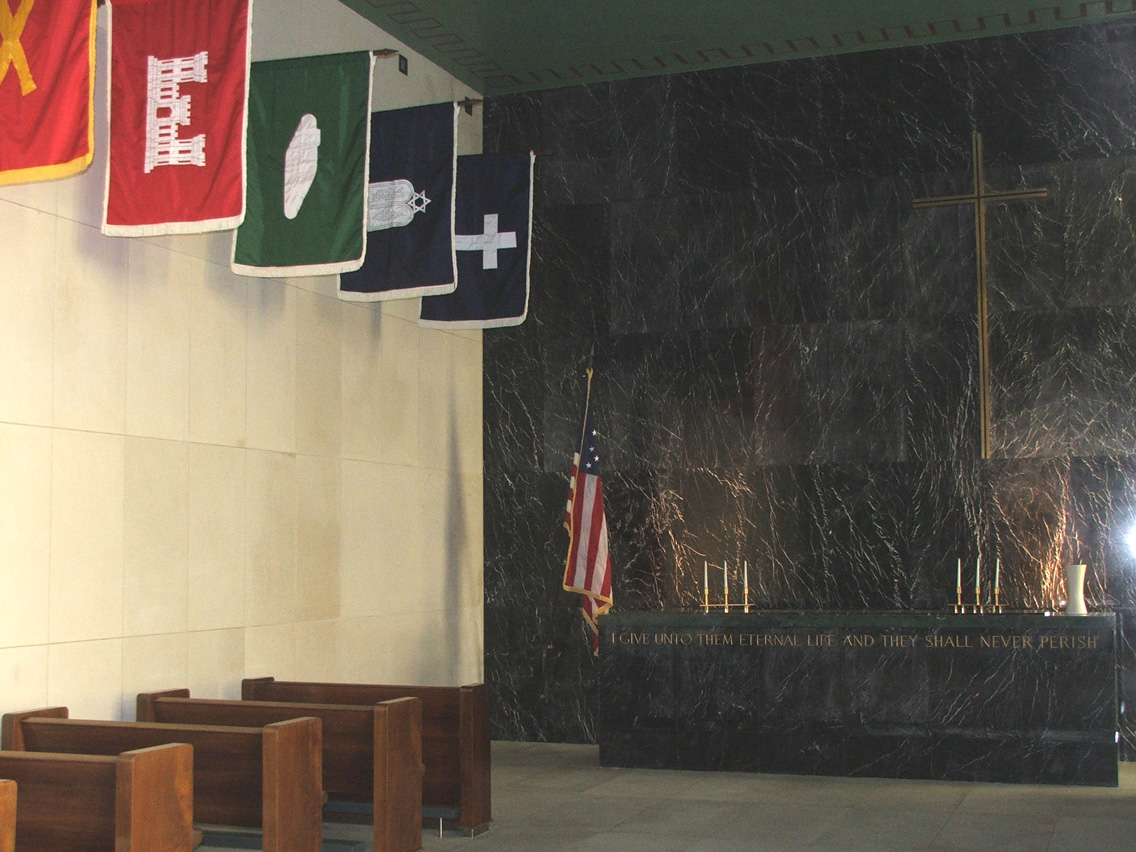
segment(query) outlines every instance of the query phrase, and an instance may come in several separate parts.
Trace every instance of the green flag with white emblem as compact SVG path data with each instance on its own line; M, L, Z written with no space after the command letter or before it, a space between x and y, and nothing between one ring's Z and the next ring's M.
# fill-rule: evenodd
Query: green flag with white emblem
M233 237L232 270L238 274L263 277L322 275L356 270L362 265L366 247L366 210L373 56L369 51L252 63L250 77L246 161L248 182L245 220Z

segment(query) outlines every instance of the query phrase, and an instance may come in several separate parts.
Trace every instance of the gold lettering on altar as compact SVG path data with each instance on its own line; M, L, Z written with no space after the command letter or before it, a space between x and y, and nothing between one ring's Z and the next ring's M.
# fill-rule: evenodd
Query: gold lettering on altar
M1039 647L1043 649L1066 650L1094 650L1098 648L1097 637L1093 636L1041 636L1039 640Z
M967 635L930 635L925 638L926 647L931 648L969 648L974 647L971 643L971 636Z
M1022 635L994 635L992 636L980 636L979 638L981 647L997 648L1020 649L1033 649L1033 637Z
M1101 648L1099 637L1095 635L1033 635L1021 633L990 634L908 633L842 633L838 631L814 632L705 632L641 632L627 630L608 633L610 644L626 646L659 646L721 648L878 648L898 651L918 649L963 650L985 649L1015 651L1092 651Z

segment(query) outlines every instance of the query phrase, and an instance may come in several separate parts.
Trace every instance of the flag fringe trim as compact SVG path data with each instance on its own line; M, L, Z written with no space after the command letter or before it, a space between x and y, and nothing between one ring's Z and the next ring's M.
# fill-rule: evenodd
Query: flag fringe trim
M565 584L561 587L566 591L576 593L588 597L609 607L614 604L613 597L605 596L599 593L586 589ZM598 612L596 614L603 614Z
M445 329L480 329L510 327L520 325L526 320L527 313L520 316L490 320L461 320L449 321L425 319L419 318L418 325L422 327Z
M458 122L461 108L457 101L453 101L452 139L452 162L451 171L452 175L450 205L450 221L449 225L451 256L451 267L453 282L452 288L449 293L456 292L458 279L456 231L457 174L458 152Z
M457 282L440 285L433 285L415 288L408 288L388 291L376 292L350 291L339 289L337 294L341 300L359 302L372 302L415 298L434 295L446 295L454 292Z
M231 262L230 267L235 274L250 277L274 278L305 277L336 274L355 271L362 266L364 258L360 257L356 259L331 263L288 266L253 266Z
M64 163L9 170L0 172L0 186L46 181L65 178L85 171L91 164L93 160L93 153L88 153L78 158Z
M238 227L242 223L244 216L243 210L240 215L210 220L169 222L138 225L121 225L104 223L101 230L105 236L124 237L135 237L196 234L228 230Z

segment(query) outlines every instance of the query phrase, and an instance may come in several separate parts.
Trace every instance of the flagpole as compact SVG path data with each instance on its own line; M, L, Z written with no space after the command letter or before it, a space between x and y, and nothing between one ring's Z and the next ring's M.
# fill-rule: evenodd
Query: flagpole
M582 458L584 450L584 444L586 440L586 426L590 409L590 400L592 381L594 370L594 358L595 346L593 342L590 350L588 364L586 368L586 377L587 381L583 424L581 430L578 452Z

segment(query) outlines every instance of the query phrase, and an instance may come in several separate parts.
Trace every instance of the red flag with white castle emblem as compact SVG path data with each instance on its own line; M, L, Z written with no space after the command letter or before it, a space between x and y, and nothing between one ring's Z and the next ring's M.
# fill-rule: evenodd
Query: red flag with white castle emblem
M251 0L110 0L111 71L109 100L110 140L103 233L114 237L214 231L234 228L243 221L245 190L245 132L247 117Z

